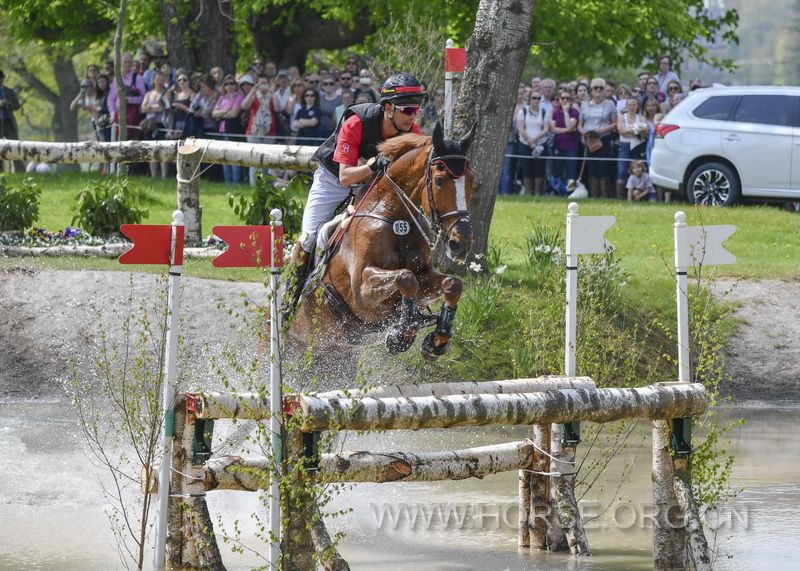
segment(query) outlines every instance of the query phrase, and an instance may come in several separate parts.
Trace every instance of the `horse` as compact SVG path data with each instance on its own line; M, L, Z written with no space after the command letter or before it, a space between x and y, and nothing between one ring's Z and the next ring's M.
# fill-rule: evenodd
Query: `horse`
M447 351L452 334L452 324L464 285L457 276L442 273L433 267L432 260L438 240L445 240L446 256L463 264L471 247L473 236L469 215L473 178L466 155L475 132L475 126L459 141L446 140L438 123L431 136L407 134L388 139L378 146L379 153L391 159L390 166L378 174L356 206L321 228L319 243L328 239L328 248L306 285L288 332L293 340L324 349L343 341L349 344L362 344L366 333L386 331L385 343L390 355L405 352L412 346L420 329L435 325L420 346L424 359L435 361ZM438 315L426 308L443 295L444 301Z

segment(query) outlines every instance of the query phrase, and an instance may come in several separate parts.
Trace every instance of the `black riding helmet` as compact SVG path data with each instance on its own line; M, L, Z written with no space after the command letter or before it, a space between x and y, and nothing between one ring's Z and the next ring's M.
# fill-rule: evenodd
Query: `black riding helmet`
M385 81L380 90L380 103L390 103L400 105L420 105L424 97L424 91L419 81L413 76L407 73L399 73L391 76Z

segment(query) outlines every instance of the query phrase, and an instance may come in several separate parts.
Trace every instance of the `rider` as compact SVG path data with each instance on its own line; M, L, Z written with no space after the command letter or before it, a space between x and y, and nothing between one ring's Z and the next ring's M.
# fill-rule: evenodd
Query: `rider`
M420 105L424 97L424 89L416 78L406 73L399 73L389 77L381 87L379 103L364 103L351 106L344 113L335 131L317 150L312 159L319 163L314 175L303 217L302 232L292 254L291 273L287 282L289 289L287 297L291 302L291 309L296 305L310 269L310 261L319 228L331 218L336 208L350 193L349 186L364 182L389 164L387 157L378 157L377 145L387 139L407 133L423 134L415 119L420 111ZM359 159L366 159L365 163L359 165Z

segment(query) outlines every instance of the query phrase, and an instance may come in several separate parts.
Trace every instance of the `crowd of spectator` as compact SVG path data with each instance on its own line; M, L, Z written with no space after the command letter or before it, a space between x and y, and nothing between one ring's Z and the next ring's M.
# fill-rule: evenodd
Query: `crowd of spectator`
M255 59L246 70L237 74L214 66L206 74L172 67L165 53L150 54L143 51L134 56L128 52L121 56L122 75L126 97L126 111L118 113L119 93L112 62L106 62L104 66L90 65L71 106L73 110L83 109L88 113L98 140L107 141L117 138L119 120L125 120L128 140L158 140L171 138L200 137L263 143L289 142L316 146L333 132L345 109L354 103L377 102L379 81L369 70L360 67L357 57L348 57L342 70L334 66L301 74L296 66L279 70L274 63ZM227 182L255 182L256 168L246 173L241 167L225 165L217 174ZM431 126L439 119L443 103L443 93L437 89L420 118ZM151 163L150 176L170 177L169 165Z
M296 66L279 70L274 63L255 59L243 73L214 66L206 74L173 67L165 54L122 54L121 65L127 106L123 117L117 116L119 92L113 72L113 62L89 66L71 108L87 110L99 141L111 141L122 118L127 126L127 138L153 140L194 136L252 142L290 142L316 146L333 132L346 107L354 103L377 102L380 79L359 66L357 57L348 57L343 69L333 66L301 74ZM686 92L669 56L661 57L656 72L640 71L635 84L628 85L597 77L558 82L549 78L533 77L529 84L520 84L500 183L499 194L565 195L581 180L591 197L624 198L631 200L670 200L670 194L652 187L646 173L657 125L668 110L679 104ZM426 133L442 117L444 96L442 89L433 89L418 119ZM254 181L256 170L224 165L211 175L232 183ZM170 177L169 165L152 163L149 167L151 177ZM688 90L701 86L696 79L689 82Z
M566 195L575 185L573 181L582 181L591 197L616 198L632 200L670 201L670 194L652 186L647 173L657 125L668 111L680 103L686 93L679 77L672 69L672 59L667 55L660 57L657 72L640 71L633 86L597 77L590 79L585 77L559 82L549 78L533 77L529 84L520 84L499 188L500 194L551 194ZM701 87L699 80L692 80L687 87L691 90Z

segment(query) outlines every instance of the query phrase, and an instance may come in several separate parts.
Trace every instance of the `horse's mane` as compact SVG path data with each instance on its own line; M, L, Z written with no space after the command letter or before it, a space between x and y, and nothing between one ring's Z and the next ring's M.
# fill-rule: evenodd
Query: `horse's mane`
M432 137L410 133L391 138L379 144L377 148L380 153L389 157L394 160L411 150L423 147L430 143Z

